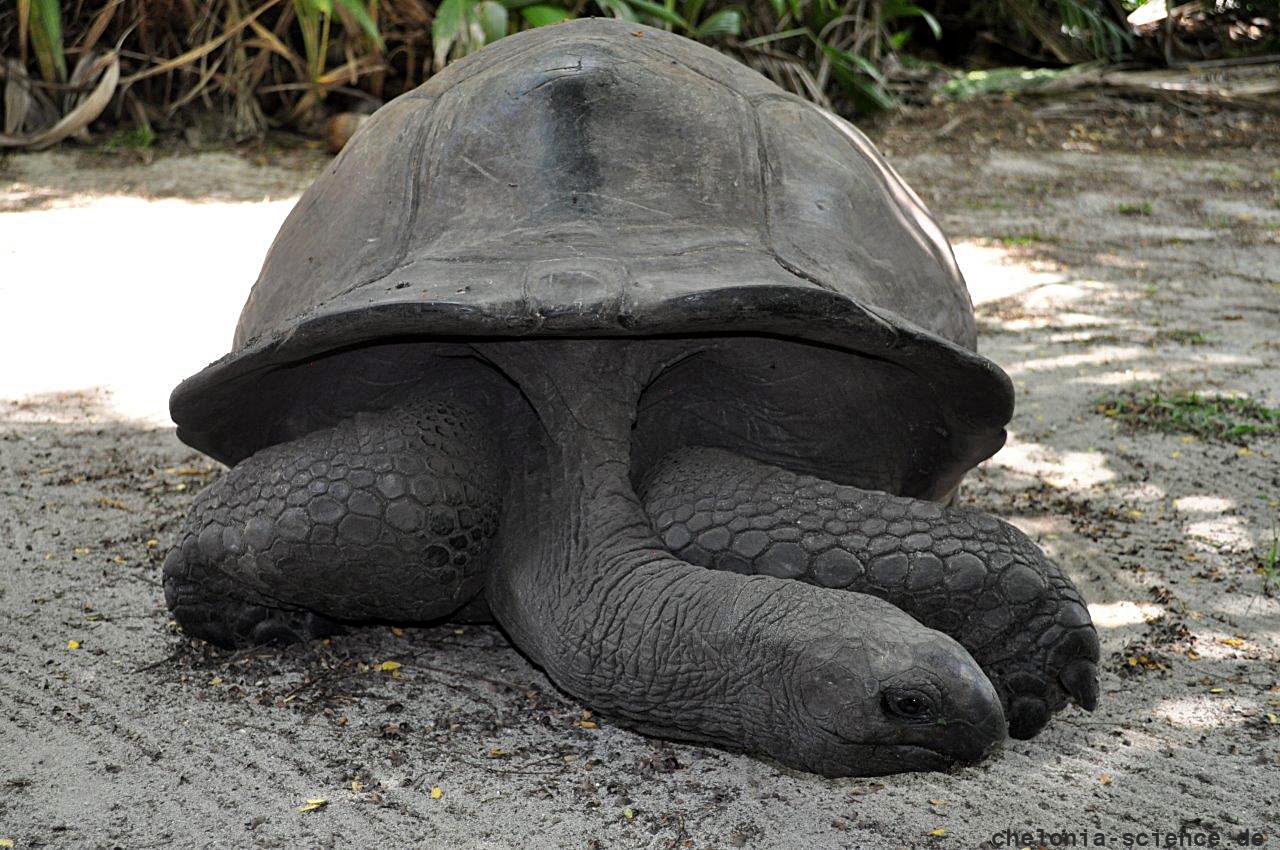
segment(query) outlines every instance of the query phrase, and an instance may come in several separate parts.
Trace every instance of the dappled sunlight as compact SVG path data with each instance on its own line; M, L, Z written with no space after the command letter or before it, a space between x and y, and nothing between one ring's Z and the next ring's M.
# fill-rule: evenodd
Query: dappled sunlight
M1234 221L1231 233L1184 211L1183 198L1156 197L1148 208L1140 190L1092 181L1088 198L1063 187L1046 203L1036 179L1011 181L1002 207L962 225L980 247L959 249L962 267L978 278L977 305L981 350L1013 377L1018 399L1007 445L980 468L980 502L1030 535L1077 582L1102 640L1103 700L1094 716L1063 719L1084 729L1124 730L1124 748L1110 753L1112 787L1150 770L1150 759L1207 763L1223 750L1204 741L1240 741L1278 728L1266 715L1280 713L1274 666L1280 647L1280 600L1260 570L1276 505L1263 508L1274 477L1274 444L1183 433L1184 424L1104 416L1106 401L1146 389L1247 395L1275 407L1273 306L1265 302L1275 283L1267 237L1241 233L1254 210L1234 201L1214 206L1213 215ZM984 234L1011 234L989 243ZM1012 211L1026 195L1020 217Z
M1026 314L1017 316L1001 317L997 320L1000 329L1013 333L1054 328L1087 330L1105 327L1127 328L1130 324L1120 319L1106 318L1090 313L1066 311L1056 312L1051 316ZM1052 340L1059 342L1064 340Z
M1020 300L1023 308L1032 311L1055 311L1074 304L1114 292L1114 287L1102 282L1090 280L1071 280L1065 282L1047 285L1028 293Z
M1002 246L961 240L953 245L956 260L964 275L974 304L978 305L1000 300L1039 287L1060 283L1066 280L1061 273L1033 269L1023 260Z
M1153 369L1130 369L1109 372L1092 376L1083 376L1073 379L1071 383L1100 387L1106 387L1129 386L1140 382L1145 383L1159 381L1164 377L1164 373Z
M1222 513L1235 507L1235 501L1221 496L1198 494L1178 498L1173 501L1174 508L1181 512L1212 513Z
M1158 507L1162 516L1166 513L1164 503L1166 492L1163 487L1152 482L1140 482L1115 487L1113 491L1114 495L1128 504ZM1119 447L1121 451L1129 450L1131 446L1122 443Z
M1205 730L1216 729L1239 722L1231 715L1241 707L1238 701L1224 696L1212 694L1180 697L1161 701L1151 711L1157 717L1172 725L1186 729Z
M1056 369L1076 369L1084 366L1103 365L1110 365L1119 359L1132 359L1140 357L1147 353L1143 349L1136 347L1119 347L1101 346L1087 352L1066 354L1043 358L1026 360L1005 369L1013 378L1029 372Z
M1194 494L1175 499L1172 504L1177 513L1191 516L1181 524L1185 536L1210 544L1212 552L1242 552L1254 548L1251 530L1247 521L1236 513L1238 503L1230 498L1206 494Z
M1090 615L1096 627L1100 629L1111 629L1144 624L1153 619L1163 616L1165 612L1163 607L1155 604L1125 600L1111 603L1093 603L1088 605Z
M1184 526L1185 533L1189 536L1202 539L1222 549L1240 551L1251 549L1253 544L1248 524L1243 518L1235 516L1222 516L1191 522Z
M1106 454L1098 451L1066 451L1056 450L1039 443L1023 443L1011 434L1010 442L987 464L1060 487L1069 488L1082 488L1095 486L1115 479L1115 472L1109 468Z

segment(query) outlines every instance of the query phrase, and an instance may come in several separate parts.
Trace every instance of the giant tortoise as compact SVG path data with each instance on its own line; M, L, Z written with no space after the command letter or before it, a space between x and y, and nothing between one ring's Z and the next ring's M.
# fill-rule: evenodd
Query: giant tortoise
M596 18L519 33L473 54L376 112L297 204L277 236L236 328L232 353L179 385L170 402L181 440L232 467L197 499L164 569L165 598L186 633L225 646L316 637L350 624L491 617L558 686L592 708L645 733L748 750L830 776L925 770L981 759L1008 734L1030 737L1069 700L1093 709L1099 642L1078 592L1025 535L986 514L949 505L963 474L1002 446L1014 398L1008 376L976 352L973 307L946 240L918 198L854 127L713 50L647 26Z

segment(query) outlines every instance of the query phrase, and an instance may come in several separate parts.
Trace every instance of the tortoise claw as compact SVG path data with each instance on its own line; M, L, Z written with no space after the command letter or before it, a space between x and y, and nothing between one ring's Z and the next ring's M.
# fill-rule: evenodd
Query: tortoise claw
M1096 708L1099 694L1097 664L1087 659L1078 659L1062 669L1059 674L1059 680L1063 688L1082 709L1092 712Z

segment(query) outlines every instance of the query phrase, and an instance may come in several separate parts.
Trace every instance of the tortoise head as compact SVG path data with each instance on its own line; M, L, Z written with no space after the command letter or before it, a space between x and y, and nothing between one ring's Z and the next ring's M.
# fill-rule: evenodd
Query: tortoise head
M803 653L805 668L799 678L800 702L812 722L796 724L800 748L817 752L817 772L846 775L853 764L861 775L945 769L951 765L973 763L985 758L1006 739L1007 727L999 696L970 654L954 640L923 627L887 603L868 598L867 604L874 613L875 628L838 636Z

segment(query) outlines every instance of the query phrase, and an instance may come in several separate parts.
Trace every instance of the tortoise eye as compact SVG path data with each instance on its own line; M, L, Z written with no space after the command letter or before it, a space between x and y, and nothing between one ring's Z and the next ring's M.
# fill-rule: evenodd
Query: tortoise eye
M928 696L918 691L902 689L894 689L886 692L883 700L885 709L889 714L909 720L918 720L927 719L932 713L932 702Z

